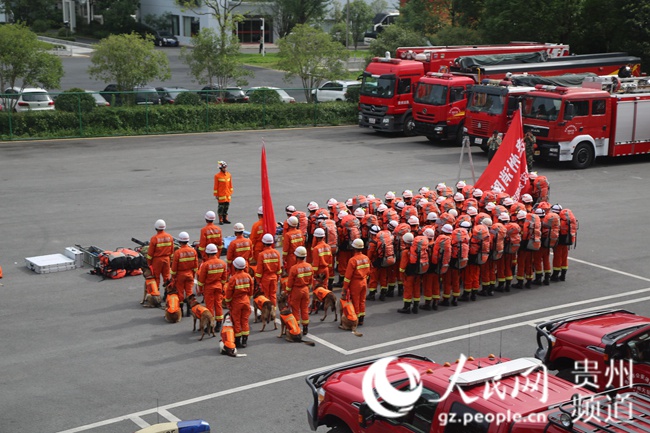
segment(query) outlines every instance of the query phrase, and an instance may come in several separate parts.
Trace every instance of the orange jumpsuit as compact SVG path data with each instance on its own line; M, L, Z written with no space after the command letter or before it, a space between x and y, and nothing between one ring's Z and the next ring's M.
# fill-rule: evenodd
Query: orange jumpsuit
M320 241L312 249L312 266L314 274L314 287L322 285L327 286L330 274L333 270L333 260L331 248L324 240L324 238L320 238Z
M238 270L229 277L225 298L227 304L232 318L233 326L235 337L248 336L250 332L249 323L249 317L251 313L250 297L253 295L253 289L254 283L253 279L245 269L243 270Z
M313 273L312 266L304 260L299 260L289 271L286 290L289 294L290 302L292 313L296 320L305 325L309 325L309 290L313 283Z
M296 257L294 253L297 247L305 245L305 240L301 231L295 227L289 227L283 236L283 261L284 271L288 273L293 265L297 262Z
M216 255L219 256L221 255L221 251L223 247L222 230L211 221L209 221L201 230L200 234L199 247L199 251L203 260L207 260L207 256L205 253L205 249L208 244L213 243L217 247L217 251Z
M162 276L164 282L170 279L170 259L174 251L173 237L163 230L158 232L150 239L146 258L148 263L152 268L155 279L159 286L161 285L160 277Z
M243 257L246 261L248 266L252 252L252 243L249 239L244 237L243 234L238 234L235 239L231 241L228 247L227 254L227 258L228 270L230 275L234 274L236 270L234 269L233 261L238 257Z
M186 244L184 244L179 249L174 252L171 269L171 273L176 282L176 287L178 291L179 298L181 302L187 297L192 294L194 283L194 279L198 266L198 260L196 252L193 248Z
M419 302L420 298L420 291L421 275L406 275L406 269L410 260L410 255L409 246L405 244L407 248L402 249L399 267L400 278L403 283L404 290L403 293L403 301L409 303L414 301Z
M252 245L252 253L250 262L251 266L256 265L259 254L264 248L264 244L262 242L262 238L264 234L264 221L262 217L252 225L250 233L250 238Z
M198 293L203 294L205 304L217 321L222 321L224 316L222 305L224 291L224 287L228 279L227 264L216 255L211 257L202 264L197 276Z
M368 282L368 290L370 294L376 293L378 284L379 286L380 271L381 267L376 267L375 264L378 263L379 256L377 240L376 235L371 235L369 240L367 243L368 246L366 254L367 255L371 265ZM381 289L387 289L387 275L388 274L384 273L384 282L385 286L382 286Z
M522 247L528 243L526 241L530 239L530 234L522 228L521 244L522 246L519 250L517 260L517 273L516 271L517 280L532 280L534 275L533 274L533 251L527 250L526 248ZM520 226L523 226L525 220L521 220Z
M433 272L432 294L432 299L436 300L440 299L441 280L443 280L449 269L449 265L451 258L451 238L446 234L441 233L436 236L431 256L431 265L429 271ZM443 298L448 299L451 295L451 287L444 286ZM427 278L429 278L427 273L425 277L426 283L428 283Z
M342 291L347 294L348 298L352 303L359 317L365 316L365 308L367 285L367 278L370 272L370 261L366 255L359 251L355 252L348 262Z
M277 293L278 281L282 271L282 263L280 254L272 245L268 245L258 256L255 272L255 278L263 292L264 296L270 299L273 305L277 305Z
M213 193L215 197L219 203L230 203L233 191L231 174L228 171L224 172L220 171L214 175L214 188Z

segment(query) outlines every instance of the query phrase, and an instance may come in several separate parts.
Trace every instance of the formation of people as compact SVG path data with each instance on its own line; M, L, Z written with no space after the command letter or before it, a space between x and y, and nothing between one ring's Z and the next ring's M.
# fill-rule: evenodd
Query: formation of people
M433 190L423 186L415 193L407 188L400 195L388 190L382 200L373 195L357 195L344 201L330 198L324 207L311 200L304 212L291 205L285 206L286 218L282 223L282 248L276 248L276 233L265 233L262 206L257 209L258 220L251 227L249 237L245 237L245 225L239 222L233 225L234 237L230 242L223 261L224 233L215 222L217 215L212 211L206 211L198 242L191 246L189 234L181 231L176 240L180 247L174 250L174 238L165 231L165 222L159 219L155 224L156 233L150 240L146 258L151 268L151 278L157 285L170 280L166 298L166 317L168 321L180 320L183 302L193 293L203 296L203 304L213 315L219 329L224 318L224 304L230 313L237 347L247 347L250 330L251 302L270 302L276 307L279 293L287 294L293 317L302 327L303 336L308 333L312 294L321 300L336 287L341 287L340 297L354 308L360 327L365 323L366 303L401 296L403 304L398 313L409 314L458 306L459 301L476 301L479 297L566 280L569 248L576 243L578 223L572 212L559 204L550 204L548 178L530 173L531 192L516 200L503 192L483 191L461 180L452 188L440 182ZM227 221L227 209L218 219L221 224Z

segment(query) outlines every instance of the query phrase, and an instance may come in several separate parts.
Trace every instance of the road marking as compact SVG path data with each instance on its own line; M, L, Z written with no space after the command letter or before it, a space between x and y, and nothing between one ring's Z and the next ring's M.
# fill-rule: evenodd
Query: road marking
M142 429L143 429L150 426L150 424L143 420L141 417L137 416L131 416L127 418L130 419L132 421Z
M629 277L645 281L650 282L650 278L648 278L633 274L622 271L604 266L571 257L569 257L569 260L608 271Z
M163 408L162 408L158 410L158 412L161 416L165 418L170 422L177 422L182 420L172 414L167 410Z

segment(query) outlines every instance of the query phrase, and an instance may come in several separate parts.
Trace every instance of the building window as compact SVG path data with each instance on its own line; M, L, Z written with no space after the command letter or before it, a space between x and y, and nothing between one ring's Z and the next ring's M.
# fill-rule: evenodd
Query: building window
M180 35L180 17L177 15L171 15L172 34L178 36Z
M194 17L190 17L184 16L183 19L183 36L193 37L199 33L200 29L200 22L198 18Z

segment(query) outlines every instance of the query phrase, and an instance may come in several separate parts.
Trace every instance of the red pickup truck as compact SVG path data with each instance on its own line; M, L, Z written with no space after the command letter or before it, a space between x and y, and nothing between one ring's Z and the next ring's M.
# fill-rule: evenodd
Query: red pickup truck
M313 402L308 409L308 419L311 430L316 431L319 426L328 425L330 433L368 432L373 433L536 433L582 432L650 432L650 397L625 388L598 394L548 374L541 361L531 358L509 360L493 356L477 359L462 357L454 363L438 364L425 357L405 353L397 357L381 358L353 363L310 375L306 379L313 396Z
M628 386L632 383L650 384L650 319L622 309L610 309L568 316L542 323L536 326L538 348L535 355L537 359L542 360L549 370L558 370L558 376L577 384L600 390L612 387ZM649 392L650 388L641 386L639 392Z

